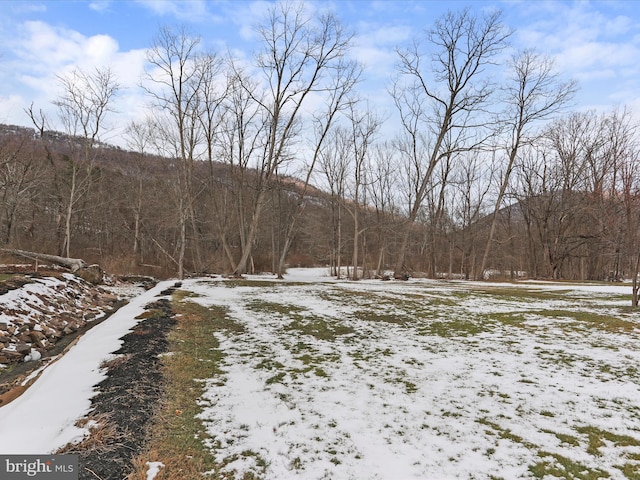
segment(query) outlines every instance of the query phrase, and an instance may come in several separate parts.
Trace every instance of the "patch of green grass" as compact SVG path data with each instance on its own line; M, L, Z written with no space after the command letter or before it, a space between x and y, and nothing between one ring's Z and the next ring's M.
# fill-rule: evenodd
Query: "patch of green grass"
M408 323L412 320L408 315L400 313L386 313L382 312L377 309L371 309L367 310L360 310L353 313L351 317L357 320L372 322L380 322L400 325L404 325Z
M601 455L600 448L605 445L605 440L610 442L617 446L640 446L640 440L627 435L620 435L591 426L576 427L575 429L579 434L587 435L588 441L587 453L597 456Z
M626 464L619 466L614 467L621 470L623 474L627 479L632 480L640 480L640 465L636 463L634 464L630 463L626 463Z
M403 382L405 386L406 393L409 394L415 393L418 389L416 384L412 382L404 380Z
M302 312L306 312L306 309L296 305L284 303L270 302L262 300L252 300L246 304L246 308L256 312L260 312L271 315L275 314L284 316L301 317Z
M635 323L615 316L602 314L590 311L582 310L540 310L539 315L549 318L565 318L600 328L604 330L616 333L623 332L629 332L633 331L638 327Z
M255 368L258 369L270 370L279 369L283 369L284 365L279 362L269 359L264 359L259 363L257 364Z
M283 383L284 380L287 374L284 372L279 372L274 375L266 380L264 384L269 385L276 383Z
M574 436L553 431L544 429L543 428L542 432L550 434L555 436L561 443L573 446L579 446L580 442L578 438Z
M183 290L178 289L173 292L172 297L173 301L180 302L184 301L189 298L195 298L200 296L200 295L194 292Z
M287 329L296 331L306 335L310 335L319 340L334 341L340 336L353 334L355 331L352 327L336 322L331 322L319 317L306 317L302 319L295 320L288 325Z
M519 287L505 287L501 286L491 287L484 287L474 288L472 292L499 298L505 300L520 302L527 301L531 302L540 300L544 301L553 300L562 300L566 299L566 295L571 290L553 290L535 289Z
M459 317L444 321L435 321L423 323L418 330L418 334L426 336L438 336L447 338L452 337L463 337L474 336L484 332L487 330L487 326L475 321L464 318Z
M243 333L245 329L244 325L236 321L227 314L227 309L220 306L205 307L193 302L183 300L190 296L181 290L177 290L174 294L174 305L177 305L181 314L188 317L195 316L205 322L205 326L209 323L210 332L220 329L235 333Z
M161 459L164 464L162 478L173 480L188 478L199 478L203 472L212 471L218 472L221 466L217 465L209 449L205 447L205 441L210 440L204 427L198 417L202 409L198 402L204 392L205 384L195 379L204 378L214 379L223 375L221 368L223 357L218 341L212 332L232 323L226 318L226 311L221 308L209 308L183 300L188 296L178 292L174 292L173 310L177 315L177 325L168 335L172 355L163 357L163 374L165 380L163 403L151 427L145 451L133 461L134 471L130 478L134 480L146 478L146 461ZM225 478L223 474L216 478Z
M492 313L489 318L503 324L511 326L520 326L525 320L525 312L515 312L500 312Z
M528 448L536 448L531 442L528 442L521 437L513 433L510 429L506 429L494 422L489 421L486 417L481 417L483 418L476 419L476 422L489 427L492 431L487 431L487 433L495 433L501 438L509 440L515 443L518 443Z
M262 287L260 288L269 287L294 287L302 285L307 285L303 282L284 282L276 280L251 280L244 278L232 279L221 282L224 286L228 288L245 287Z
M555 478L561 478L569 480L593 480L611 477L609 473L600 469L592 469L578 462L572 460L561 455L544 451L539 451L538 456L547 460L543 460L533 465L528 468L535 478L544 478L548 476Z
M228 288L245 287L259 287L264 288L264 287L287 286L291 286L293 283L288 283L280 282L273 280L260 280L238 279L232 279L220 282L223 285Z

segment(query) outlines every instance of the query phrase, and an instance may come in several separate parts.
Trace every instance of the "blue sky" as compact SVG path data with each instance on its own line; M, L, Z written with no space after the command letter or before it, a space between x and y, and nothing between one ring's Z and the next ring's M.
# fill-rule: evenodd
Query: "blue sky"
M256 47L253 27L263 18L270 2L258 1L228 1L116 0L70 1L61 0L19 1L4 0L0 12L0 123L30 125L24 109L32 103L53 115L52 102L60 92L56 77L76 67L111 66L124 88L116 106L118 113L111 117L115 126L125 126L129 120L143 117L145 99L138 86L145 63L145 52L161 25L184 25L194 33L202 36L203 45L222 54L231 49L236 55L249 57ZM308 7L316 10L331 9L355 35L354 56L366 65L361 91L381 113L394 109L386 91L396 58L394 49L418 37L444 12L469 7L475 11L496 8L503 10L505 24L515 30L511 42L513 49L533 48L554 58L558 69L564 76L579 81L580 90L575 100L575 109L608 109L623 105L629 106L637 114L640 109L640 9L637 1L552 1L536 0L400 1L335 0L307 2Z

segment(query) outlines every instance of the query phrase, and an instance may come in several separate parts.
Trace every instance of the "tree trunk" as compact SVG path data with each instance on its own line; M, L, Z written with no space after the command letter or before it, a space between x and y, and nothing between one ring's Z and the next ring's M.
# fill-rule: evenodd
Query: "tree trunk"
M636 260L634 264L632 275L633 275L632 284L632 307L638 307L639 301L640 283L638 280L638 274L640 270L640 253L636 255Z
M32 259L48 261L69 269L74 273L82 268L86 268L87 264L84 260L58 256L16 249L0 249L0 251L10 254Z

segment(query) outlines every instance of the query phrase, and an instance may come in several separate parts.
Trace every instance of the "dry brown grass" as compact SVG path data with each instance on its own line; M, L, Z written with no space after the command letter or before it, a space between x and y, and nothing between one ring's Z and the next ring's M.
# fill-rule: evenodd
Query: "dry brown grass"
M76 453L80 451L100 450L103 451L111 448L122 441L124 434L118 430L108 414L91 414L75 423L78 428L88 428L89 434L80 443L70 443L59 449L56 453L62 454L67 453Z
M200 378L212 378L219 372L218 367L220 356L217 339L212 334L212 322L225 316L223 311L209 309L187 301L179 301L184 297L178 290L174 295L174 310L177 315L178 324L169 335L171 356L163 357L163 374L166 380L165 396L159 410L155 415L146 446L140 455L133 460L134 471L129 475L128 480L146 480L147 462L161 462L165 465L156 476L156 480L188 480L201 478L205 472L216 472L218 468L209 450L205 447L203 442L207 437L204 427L196 417L201 410L197 403L203 392L203 385L193 379ZM221 478L215 473L207 478Z
M130 354L124 354L122 355L118 355L111 359L103 361L100 365L101 369L111 370L119 367L128 361L133 356Z

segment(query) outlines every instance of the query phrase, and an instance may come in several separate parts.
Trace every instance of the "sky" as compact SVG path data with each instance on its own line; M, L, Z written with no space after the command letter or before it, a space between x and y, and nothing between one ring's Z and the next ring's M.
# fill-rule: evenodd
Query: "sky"
M109 123L113 136L102 140L118 143L118 133L132 120L142 120L148 100L138 85L145 66L145 52L162 26L184 27L202 37L202 46L223 55L230 51L240 57L250 58L257 48L255 30L271 3L266 1L202 0L96 0L88 1L50 0L28 1L3 0L0 9L0 123L32 126L24 110L32 104L55 119L54 101L61 93L58 77L77 67L87 70L97 67L110 67L122 88ZM397 59L395 50L422 36L435 20L449 10L455 11L468 7L475 12L496 9L502 10L505 25L513 29L510 51L531 48L554 59L557 70L565 77L577 80L580 88L572 107L576 110L606 110L626 105L636 113L640 110L640 8L635 0L588 1L502 0L404 1L334 0L306 2L309 9L332 10L346 27L354 32L355 46L350 54L366 67L360 87L362 94L383 117L390 118L394 106L387 92Z

